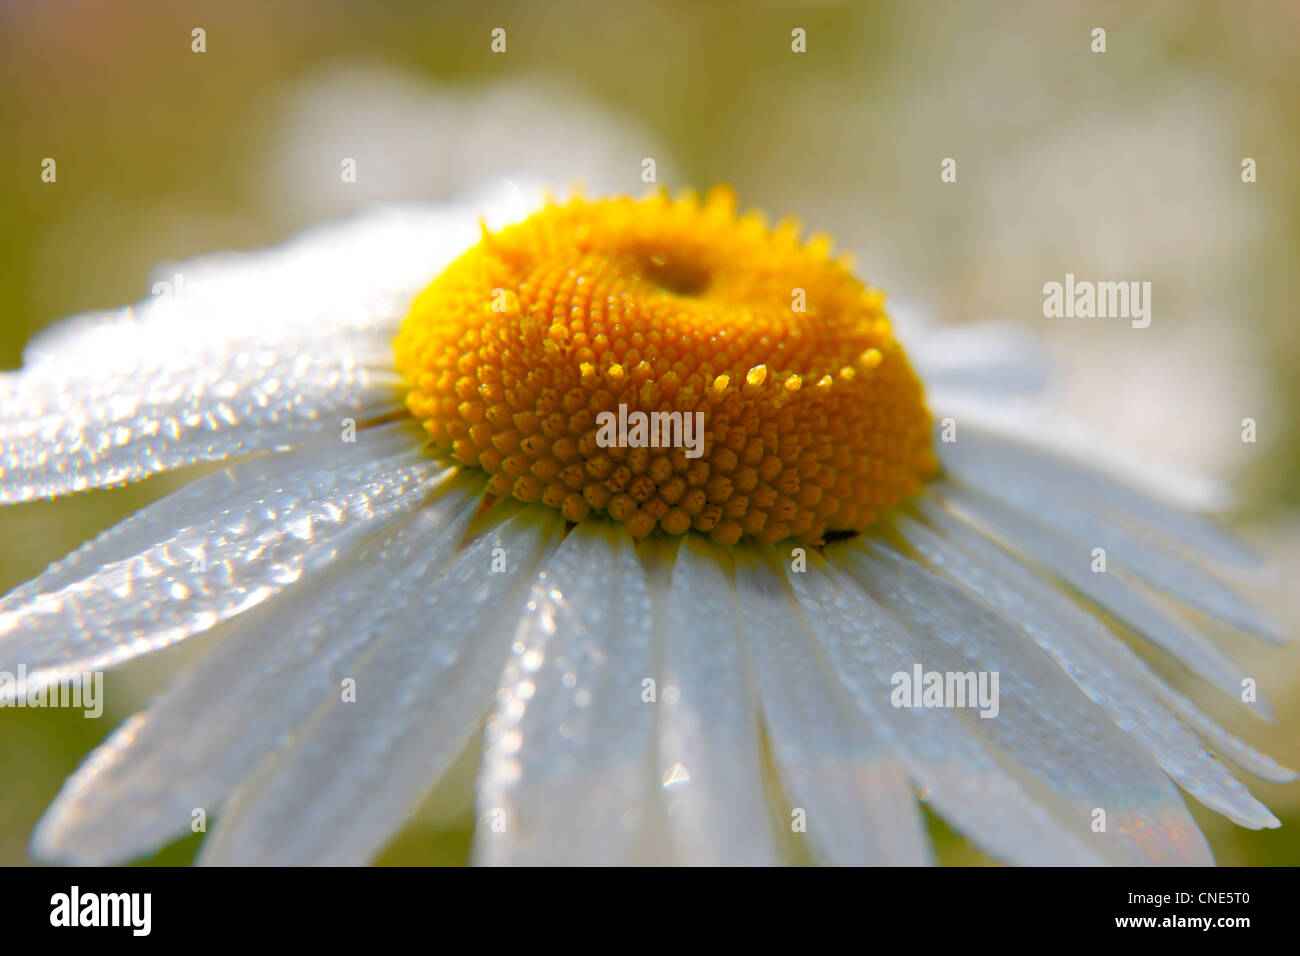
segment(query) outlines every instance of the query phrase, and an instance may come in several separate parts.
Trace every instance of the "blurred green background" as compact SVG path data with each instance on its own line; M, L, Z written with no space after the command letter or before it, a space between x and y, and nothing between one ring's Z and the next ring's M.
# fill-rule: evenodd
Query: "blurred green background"
M536 171L557 183L641 193L642 158L655 158L659 182L672 188L732 182L743 201L831 233L899 309L952 324L1005 315L1036 331L1063 368L1066 411L1119 444L1226 479L1242 499L1231 520L1272 559L1278 572L1250 589L1296 632L1300 600L1286 584L1299 570L1300 333L1296 304L1300 233L1300 4L1293 2L942 3L520 2L70 1L0 5L0 369L18 367L23 343L39 328L68 315L144 299L154 268L202 252L275 243L302 227L383 199L442 199L493 173ZM188 651L108 677L109 710L96 722L73 712L0 711L0 864L22 864L31 827L80 759L156 690ZM0 511L0 590L6 590L188 476L182 473L128 488ZM1216 717L1290 766L1300 766L1300 651L1265 650L1224 634L1280 711L1276 726L1240 717L1186 680L1182 685ZM1153 282L1153 326L1042 318L1042 285L1066 274ZM468 848L471 756L388 851L387 862L462 862ZM1284 821L1283 830L1251 834L1194 807L1222 864L1300 863L1300 785L1251 787ZM980 862L965 842L933 821L944 861ZM1259 421L1259 444L1238 440L1242 417ZM193 839L164 852L162 862L188 860ZM340 182L342 158L357 159L358 182ZM943 158L957 159L957 183L939 182ZM1090 52L1092 28L1107 30L1107 53ZM57 183L40 181L42 158L57 159ZM1257 160L1258 182L1241 182L1242 158ZM806 30L807 53L791 52L792 29ZM491 52L490 32L506 29L506 53ZM206 30L206 53L191 52L193 29Z

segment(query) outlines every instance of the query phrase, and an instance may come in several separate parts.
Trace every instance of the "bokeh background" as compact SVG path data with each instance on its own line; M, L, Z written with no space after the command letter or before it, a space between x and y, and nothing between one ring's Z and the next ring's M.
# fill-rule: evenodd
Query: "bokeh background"
M16 368L29 335L63 316L140 300L168 264L205 251L265 245L378 200L449 198L490 174L536 173L563 187L642 192L642 159L655 158L658 182L671 188L732 182L743 201L830 232L899 311L950 324L1004 316L1040 338L1060 366L1062 410L1121 446L1225 480L1240 498L1227 519L1271 558L1273 570L1245 587L1300 634L1300 467L1300 330L1296 311L1300 230L1300 5L1293 0L1213 2L701 2L306 2L250 0L21 0L0 4L0 369ZM0 711L0 864L22 864L33 823L83 756L156 691L189 650L108 677L108 712L97 722L74 712ZM189 475L0 511L0 592L15 585ZM1278 707L1275 726L1242 715L1163 665L1212 715L1292 767L1300 765L1300 648L1277 652L1222 633ZM1044 319L1042 285L1065 275L1153 282L1153 324L1143 331L1117 321ZM469 846L470 756L385 854L385 862L462 862ZM1222 864L1300 863L1300 787L1251 784L1284 822L1282 830L1250 833L1194 806ZM932 819L943 861L982 862L966 843ZM186 862L193 838L163 851L160 862ZM1258 420L1258 443L1240 441L1242 418ZM42 158L57 159L57 183L40 181ZM957 183L939 181L944 157L957 159ZM1242 158L1256 159L1258 182L1241 182ZM1107 53L1090 51L1093 28L1107 30ZM491 52L491 30L506 29L506 53ZM791 52L792 29L806 30L807 53ZM341 182L342 159L356 159L357 182ZM191 52L193 29L206 30L206 53Z

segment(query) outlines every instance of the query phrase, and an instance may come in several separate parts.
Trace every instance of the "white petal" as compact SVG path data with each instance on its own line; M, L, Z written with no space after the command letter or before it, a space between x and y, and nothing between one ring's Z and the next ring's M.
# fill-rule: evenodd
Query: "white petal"
M1116 722L1152 751L1166 771L1203 802L1245 826L1270 825L1272 815L1170 714L1170 709L1215 742L1247 770L1278 783L1297 778L1295 773L1226 733L1159 677L1101 622L1020 563L1008 552L924 497L916 505L939 534L902 515L895 525L909 543L934 567L975 592L999 612L1017 621L1090 696L1112 709Z
M1130 863L1204 865L1213 862L1203 837L1167 776L1084 695L1016 624L1002 618L955 585L941 579L879 541L868 541L831 549L836 558L841 554L861 582L911 633L918 656L897 662L904 673L919 663L926 672L999 674L998 711L991 717L968 707L954 712L1014 770L1032 777L1032 787L1044 804L1054 809L1064 827ZM1107 815L1105 832L1092 832L1093 815L1099 807Z
M154 850L185 828L195 807L210 814L264 761L291 744L304 721L326 701L339 698L341 680L351 674L370 646L402 620L407 603L457 554L457 546L481 501L480 483L455 480L447 490L358 549L352 559L338 563L239 620L194 667L186 672L145 712L125 724L74 774L41 822L34 839L35 856L95 863L126 860Z
M107 669L197 634L266 600L293 582L325 566L419 502L447 468L422 451L419 427L407 423L359 431L355 444L328 438L291 452L259 458L205 477L137 513L0 601L0 667L42 668L47 679L57 679L60 673Z
M1232 535L1202 515L1188 511L1186 507L1214 507L1227 493L1215 485L1160 471L1149 465L1126 457L1118 460L1100 445L1059 422L1044 423L1036 433L1025 433L1032 442L1008 436L974 421L958 421L956 441L935 440L935 449L944 465L959 471L977 466L994 470L1008 486L1050 494L1059 500L1086 504L1102 515L1120 512L1129 520L1152 529L1184 547L1195 549L1212 561L1236 567L1258 567L1260 559ZM1183 508L1166 502L1179 500Z
M922 787L937 811L991 855L1011 863L1093 865L1105 862L1100 842L1089 843L1055 819L1042 804L1002 768L998 758L955 710L894 708L890 702L892 676L920 659L922 642L902 627L855 581L810 550L807 571L787 573L796 596L833 669L865 720L891 749L914 783Z
M895 525L909 543L934 568L966 587L1007 619L1016 621L1035 642L1053 656L1064 672L1126 732L1155 758L1161 767L1202 802L1246 827L1276 826L1278 822L1159 700L1159 689L1147 665L1097 619L1054 592L1051 584L1020 565L1013 556L935 506L924 512L940 531L936 532L900 515Z
M1220 749L1229 758L1242 768L1263 779L1274 782L1290 782L1297 779L1298 774L1234 736L1207 716L1191 701L1174 690L1162 681L1158 682L1161 699L1192 728Z
M811 634L782 573L747 548L737 552L736 586L748 645L756 667L767 734L790 807L781 808L786 817L796 808L805 811L808 834L821 860L837 865L921 865L931 863L929 843L918 806L901 766L878 735L873 723L858 718Z
M694 865L769 865L778 862L764 793L758 737L758 704L741 635L730 562L726 553L693 534L647 550L651 568L650 581L660 662L658 696L660 778L668 826L678 861ZM662 579L671 567L671 585Z
M1178 659L1193 672L1238 701L1245 673L1205 635L1169 610L1159 607L1155 599L1138 590L1120 570L1109 568L1103 573L1093 573L1091 549L1062 539L1035 520L978 493L947 483L933 487L943 500L1051 572ZM1261 716L1271 717L1271 708L1261 693L1254 707Z
M944 404L942 396L953 395L955 399L1002 403L1019 398L1041 401L1052 378L1051 362L1043 346L1018 323L994 320L965 325L924 326L905 336L906 345L932 404Z
M657 847L640 845L650 837L657 796L654 758L656 705L642 701L642 682L654 675L651 648L652 607L643 569L624 528L591 521L577 525L537 577L513 643L485 734L487 749L478 798L479 824L475 835L474 858L487 864L592 864L624 862Z
M269 334L232 344L228 352L200 346L186 353L180 368L143 362L113 370L91 369L52 379L45 368L4 378L0 410L0 504L44 498L141 479L154 473L197 461L218 460L256 450L279 447L324 431L339 433L345 419L366 422L399 410L398 375L359 355L359 340L304 336L277 338Z
M357 699L345 703L337 693L327 697L288 749L254 783L240 791L203 847L201 862L212 865L352 865L365 863L383 847L455 758L489 706L507 652L512 623L518 618L528 584L548 547L560 540L563 525L557 514L547 512L514 518L469 545L435 583L392 596L401 612L348 675L356 680ZM504 570L492 570L497 554L505 556Z
M123 311L76 317L39 336L28 349L24 370L0 376L0 504L48 497L135 480L183 464L283 446L320 431L334 432L346 417L365 422L401 408L400 379L394 369L391 339L412 298L454 257L479 239L478 213L503 205L524 208L513 188L490 201L442 207L417 206L376 211L348 223L316 229L278 248L251 254L209 256L168 270L165 281L184 280L179 294L158 296Z
M1130 518L1131 528L1123 526L1123 514L1097 504L1078 499L1072 494L1017 479L1006 464L995 462L994 456L968 452L967 445L979 446L979 440L942 444L941 455L945 465L959 481L1032 516L1035 520L1090 550L1095 546L1106 549L1108 564L1142 579L1154 588L1246 632L1279 644L1290 640L1278 623L1269 620L1221 579L1176 550L1176 546L1140 529L1140 523Z

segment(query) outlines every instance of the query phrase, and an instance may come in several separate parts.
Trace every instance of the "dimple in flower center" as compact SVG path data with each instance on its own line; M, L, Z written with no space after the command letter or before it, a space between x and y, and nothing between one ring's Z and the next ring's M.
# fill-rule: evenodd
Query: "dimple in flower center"
M919 490L935 465L923 391L883 312L881 294L858 281L822 238L803 243L793 221L771 228L759 214L737 216L733 193L719 188L702 203L695 197L567 201L484 239L437 278L417 299L395 342L397 363L409 385L407 404L441 450L488 473L490 493L553 506L575 523L599 512L626 524L630 534L703 532L724 545L740 540L820 542L828 531L859 531Z

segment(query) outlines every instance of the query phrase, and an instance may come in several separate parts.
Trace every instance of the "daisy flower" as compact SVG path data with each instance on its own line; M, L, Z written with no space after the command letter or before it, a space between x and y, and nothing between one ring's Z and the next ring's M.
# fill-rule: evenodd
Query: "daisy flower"
M1218 727L1129 647L1144 640L1238 701L1251 680L1185 613L1186 608L1278 643L1285 637L1226 582L1255 558L1224 531L1094 448L980 419L1033 390L1038 371L998 335L924 331L904 351L881 301L820 238L737 211L732 193L533 203L515 186L452 205L390 208L307 234L271 251L186 264L184 289L118 312L77 317L38 336L0 394L0 503L18 503L128 482L195 462L231 462L131 516L0 600L0 670L22 666L40 682L115 667L210 632L204 656L85 760L39 824L31 846L36 858L101 864L143 857L188 831L200 810L216 821L199 854L209 864L357 864L375 857L463 751L481 739L473 859L485 863L775 863L787 859L796 832L825 863L923 864L932 860L920 801L996 859L1019 864L1212 863L1178 788L1246 828L1278 826L1227 764L1276 782L1295 775Z

